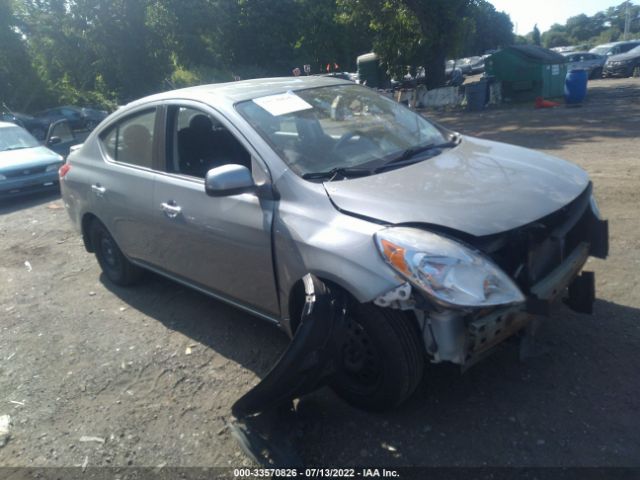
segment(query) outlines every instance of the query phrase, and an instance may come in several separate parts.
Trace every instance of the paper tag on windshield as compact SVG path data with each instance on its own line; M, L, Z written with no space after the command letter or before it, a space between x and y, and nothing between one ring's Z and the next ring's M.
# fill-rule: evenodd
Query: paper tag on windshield
M287 93L274 95L253 99L253 102L274 116L278 116L304 110L312 109L313 107L301 98L293 93L288 91Z

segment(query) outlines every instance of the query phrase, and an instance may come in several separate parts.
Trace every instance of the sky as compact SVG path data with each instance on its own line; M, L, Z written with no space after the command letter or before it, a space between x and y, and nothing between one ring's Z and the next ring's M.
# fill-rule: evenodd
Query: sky
M517 34L524 35L531 31L536 23L541 32L548 30L551 25L555 23L564 24L568 18L583 13L590 16L609 7L621 4L624 0L488 0L495 6L498 11L503 11L509 14L514 25L514 29ZM632 0L632 4L638 5L640 0Z

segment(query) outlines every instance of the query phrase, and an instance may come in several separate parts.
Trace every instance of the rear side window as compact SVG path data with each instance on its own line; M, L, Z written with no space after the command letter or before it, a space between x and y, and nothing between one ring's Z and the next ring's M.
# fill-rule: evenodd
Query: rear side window
M153 162L153 140L156 112L155 108L128 117L122 120L102 134L100 139L104 149L109 157L113 160L120 162L147 168L152 168Z

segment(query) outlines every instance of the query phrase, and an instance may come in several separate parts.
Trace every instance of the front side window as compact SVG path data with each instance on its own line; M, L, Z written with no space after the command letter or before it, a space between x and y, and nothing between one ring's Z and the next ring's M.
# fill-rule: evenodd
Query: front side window
M230 131L215 118L203 111L189 107L175 106L170 106L167 113L167 143L166 147L167 167L168 172L200 178L204 178L208 170L227 164L239 164L251 169L251 156L243 146Z
M110 158L116 161L148 168L152 168L153 162L153 139L156 111L157 110L153 109L137 114L133 115L119 122L101 135L101 141L104 148Z
M236 107L240 113L274 149L294 172L302 176L308 173L328 171L337 168L376 167L412 147L439 144L445 140L441 131L424 118L401 105L368 89L355 85L339 85L335 86L315 88L265 97L239 103Z

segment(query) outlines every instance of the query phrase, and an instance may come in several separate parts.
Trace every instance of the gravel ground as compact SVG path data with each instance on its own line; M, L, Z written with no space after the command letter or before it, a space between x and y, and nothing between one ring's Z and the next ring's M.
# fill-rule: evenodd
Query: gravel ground
M127 290L113 286L103 277L93 256L85 252L57 196L40 196L7 201L0 208L0 415L11 416L10 438L0 450L0 466L249 466L226 427L232 403L263 376L287 345L287 338L277 329L239 311L151 274L145 283ZM582 107L538 110L525 106L474 113L435 113L431 116L461 132L535 148L576 162L591 174L603 214L610 219L611 255L607 261L591 260L588 267L596 272L598 297L593 317L562 310L545 323L540 333L541 354L520 364L516 346L509 344L463 375L453 366L430 366L416 395L399 410L377 416L352 409L325 388L299 401L299 446L308 465L467 466L640 466L640 287L640 163L640 79L592 81L589 99Z

